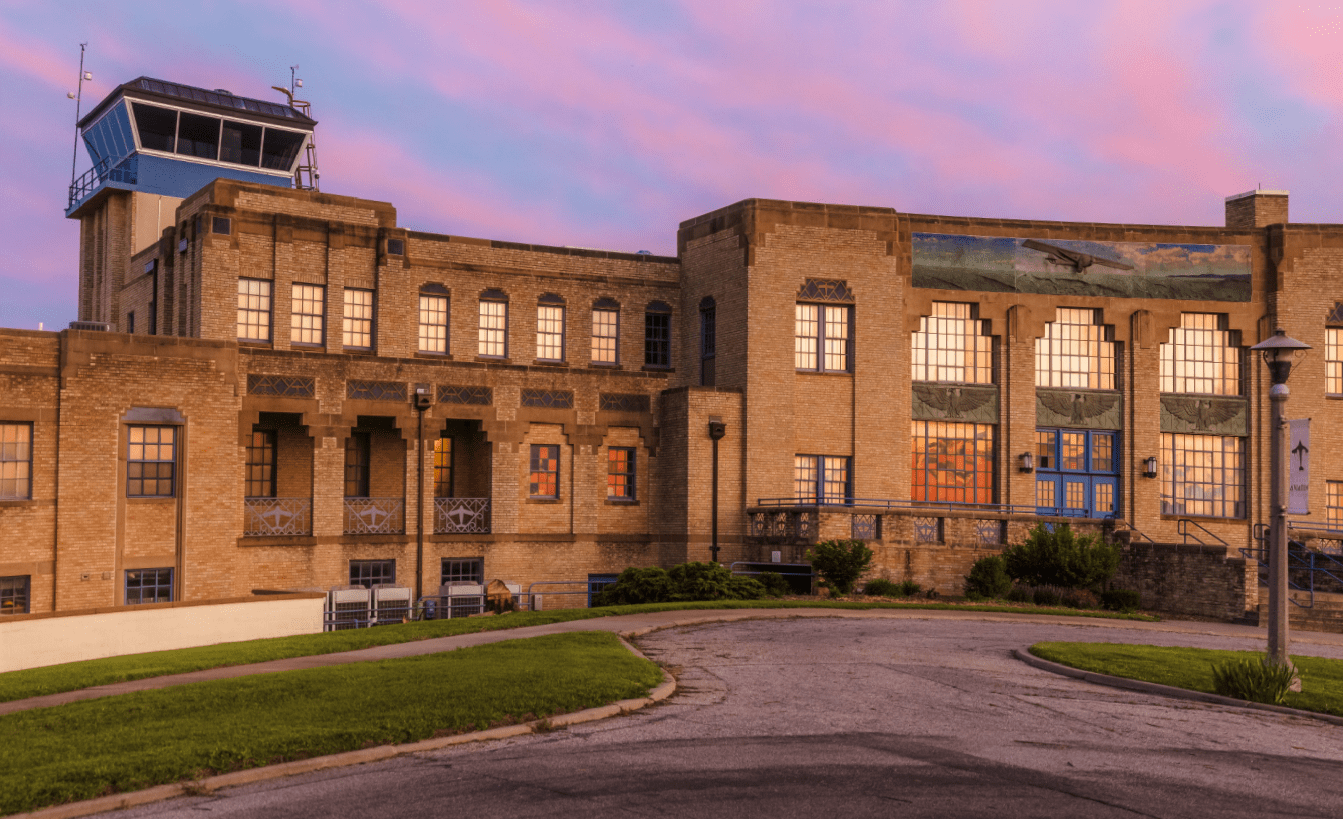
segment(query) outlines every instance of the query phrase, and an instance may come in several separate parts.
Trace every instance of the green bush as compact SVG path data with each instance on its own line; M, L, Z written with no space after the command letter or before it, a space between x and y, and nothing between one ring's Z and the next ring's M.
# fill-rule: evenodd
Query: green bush
M1002 553L1007 573L1014 580L1033 586L1051 586L1074 589L1094 589L1110 579L1117 570L1120 556L1118 548L1105 543L1096 535L1076 535L1067 522L1059 522L1052 533L1042 523L1035 526L1024 543L1010 547Z
M1062 599L1060 594L1056 590L1048 588L1038 588L1033 591L1032 602L1038 606L1052 607L1060 605Z
M901 585L884 578L877 578L867 582L864 588L864 594L870 596L896 597L902 596Z
M756 578L764 588L767 595L771 597L777 598L791 593L791 588L786 580L778 573L770 571L764 571Z
M593 598L593 606L633 605L637 604L667 602L671 600L672 584L667 571L658 567L641 568L629 567L622 572L615 583L607 586Z
M1010 602L1029 603L1033 601L1033 595L1030 589L1020 586L1014 586L1008 593L1006 599Z
M756 579L743 576L732 576L728 582L729 599L740 600L752 600L767 597L767 588Z
M1136 612L1141 606L1141 596L1139 592L1125 589L1104 590L1100 595L1100 603L1104 609L1126 613Z
M1075 589L1064 591L1061 595L1061 602L1063 606L1075 609L1096 609L1100 607L1099 598L1092 591L1085 589Z
M734 577L726 567L715 563L688 562L666 570L659 568L626 568L615 582L593 597L593 606L628 605L650 603L758 599L766 596L766 587L752 578Z
M868 568L873 558L873 553L861 540L834 540L819 542L807 552L807 558L829 587L838 594L850 594L854 584Z
M1294 683L1299 685L1300 675L1290 663L1283 665L1271 663L1266 655L1260 659L1250 658L1231 660L1212 666L1214 690L1219 695L1255 702L1278 705L1282 704Z
M922 590L921 585L916 582L906 579L899 584L901 596L908 597L916 595Z
M965 576L964 594L971 599L996 599L1005 597L1012 588L1012 579L1008 576L1003 559L997 555L982 557L974 563L969 574Z
M680 602L702 600L718 600L731 598L730 583L732 575L727 568L717 563L689 562L672 567L668 572L672 587L670 602Z

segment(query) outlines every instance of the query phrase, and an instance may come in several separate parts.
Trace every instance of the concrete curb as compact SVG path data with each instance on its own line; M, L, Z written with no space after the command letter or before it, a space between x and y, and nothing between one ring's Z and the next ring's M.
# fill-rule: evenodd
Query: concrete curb
M1016 649L1013 653L1018 660L1044 671L1101 685L1143 693L1211 704L1239 707L1291 716L1305 717L1343 725L1343 717L1281 706L1251 702L1219 695L1082 670L1049 661L1031 654L1028 649Z
M322 770L362 764L469 743L490 741L552 730L634 712L670 697L677 689L676 680L664 669L663 682L643 698L628 699L572 713L515 725L391 746L381 746L223 774L195 781L157 786L142 790L56 806L27 813L11 815L11 819L70 819L108 811L119 810L185 795L204 795L221 788L254 783ZM636 656L647 659L642 652L622 638L621 643Z

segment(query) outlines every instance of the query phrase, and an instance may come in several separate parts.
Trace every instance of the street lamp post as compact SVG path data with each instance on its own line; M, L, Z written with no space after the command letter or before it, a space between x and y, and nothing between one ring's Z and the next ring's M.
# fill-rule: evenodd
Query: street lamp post
M1283 329L1277 328L1272 337L1252 347L1253 351L1260 351L1269 370L1272 385L1270 389L1270 533L1268 630L1267 662L1276 665L1289 665L1287 549L1286 509L1288 476L1285 462L1287 455L1287 423L1284 409L1290 393L1286 384L1295 357L1311 347L1286 335Z

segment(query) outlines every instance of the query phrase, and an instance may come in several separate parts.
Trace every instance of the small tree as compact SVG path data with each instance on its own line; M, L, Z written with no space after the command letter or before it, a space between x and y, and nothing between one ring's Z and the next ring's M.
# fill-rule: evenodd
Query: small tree
M998 555L990 555L981 558L974 563L969 574L965 578L965 594L968 598L975 599L987 598L994 599L1005 597L1012 589L1012 580L1007 572L1003 558Z
M842 594L850 594L854 584L868 568L873 558L873 553L861 540L831 540L817 543L806 555L813 567L830 587Z
M1097 589L1112 577L1117 570L1120 558L1119 547L1106 544L1096 535L1076 535L1067 522L1059 522L1051 533L1042 522L1033 528L1024 543L1008 548L1002 554L1007 574L1015 580L1033 586Z

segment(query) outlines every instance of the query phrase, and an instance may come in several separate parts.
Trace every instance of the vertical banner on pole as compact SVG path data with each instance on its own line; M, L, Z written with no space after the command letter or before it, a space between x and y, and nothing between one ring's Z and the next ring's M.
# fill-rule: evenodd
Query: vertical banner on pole
M1310 419L1289 420L1289 441L1287 457L1289 494L1287 508L1289 514L1309 514L1309 498L1308 494L1310 470Z

